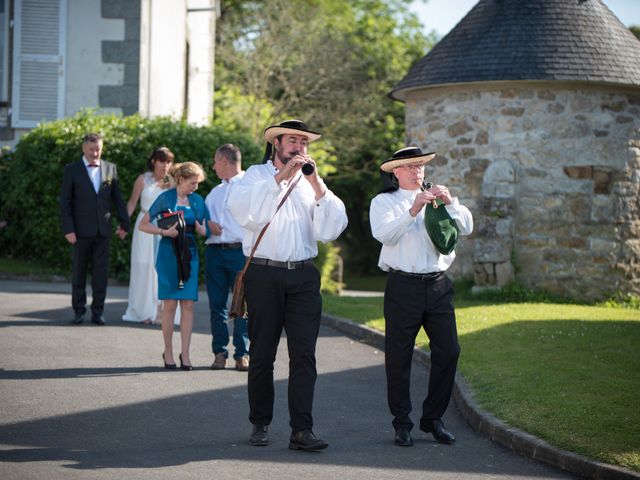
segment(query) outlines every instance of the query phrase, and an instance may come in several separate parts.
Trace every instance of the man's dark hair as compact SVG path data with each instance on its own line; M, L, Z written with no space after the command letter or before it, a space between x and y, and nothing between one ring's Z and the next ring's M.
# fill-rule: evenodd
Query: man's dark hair
M277 135L274 139L273 145L270 152L270 160L275 161L276 150L275 145L275 141L276 139L280 145L282 143L282 139L284 135L285 134L280 134L282 135Z
M102 142L103 138L101 134L97 133L87 133L83 138L83 144L85 143L89 143Z
M232 144L224 144L217 149L214 156L219 155L223 156L229 163L236 164L241 164L241 153L238 147Z

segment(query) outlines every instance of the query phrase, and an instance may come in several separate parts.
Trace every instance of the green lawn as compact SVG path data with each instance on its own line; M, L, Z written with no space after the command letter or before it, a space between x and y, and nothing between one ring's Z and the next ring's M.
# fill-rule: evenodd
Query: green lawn
M640 310L635 309L554 303L516 303L494 304L466 300L458 302L456 307L459 338L462 350L459 369L474 391L476 400L482 407L507 423L537 436L557 446L595 459L640 471L640 338ZM324 296L324 311L383 331L382 298L361 298ZM416 342L421 347L427 349L427 337L421 332Z
M0 257L0 274L13 275L38 280L49 280L53 277L70 277L70 266L69 268L69 272L64 272L48 267L42 265L36 261L26 261ZM71 264L71 257L69 257L69 264Z

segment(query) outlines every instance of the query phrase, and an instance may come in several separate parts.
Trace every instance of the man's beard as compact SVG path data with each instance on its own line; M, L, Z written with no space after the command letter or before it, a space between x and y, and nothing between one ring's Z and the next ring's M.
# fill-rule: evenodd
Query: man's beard
M297 155L299 155L299 151L293 151L288 158L286 157L281 156L281 152L277 149L276 150L276 154L278 158L283 165L286 165L291 159Z

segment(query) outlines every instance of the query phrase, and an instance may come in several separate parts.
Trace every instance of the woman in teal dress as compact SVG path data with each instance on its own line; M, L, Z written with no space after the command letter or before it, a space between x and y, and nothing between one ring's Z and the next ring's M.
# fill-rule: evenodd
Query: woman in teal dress
M199 261L195 240L195 232L206 237L208 233L208 211L201 196L194 192L205 178L204 172L200 165L193 162L185 162L174 165L171 170L171 176L176 180L176 186L159 195L141 221L139 229L147 233L161 236L156 259L156 269L158 276L158 298L164 302L161 318L164 345L163 358L165 369L177 369L172 350L173 319L179 301L181 309L181 320L180 329L181 339L180 368L184 370L192 370L189 352L193 323L194 302L198 300L198 283ZM186 247L190 253L190 271L188 278L180 279L178 262L173 243L180 233L176 224L165 230L158 227L156 222L163 214L169 212L182 212L185 228Z

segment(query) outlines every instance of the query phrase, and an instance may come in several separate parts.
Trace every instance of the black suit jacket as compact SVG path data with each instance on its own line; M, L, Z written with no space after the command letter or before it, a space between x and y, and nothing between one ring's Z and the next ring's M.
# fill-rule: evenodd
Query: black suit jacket
M124 230L129 231L130 224L126 206L119 187L116 165L100 159L101 179L100 189L96 193L83 161L83 159L65 165L60 196L60 214L62 229L64 234L75 232L76 236L83 237L99 236L111 237L113 228L111 216L112 206L115 206L120 225Z

